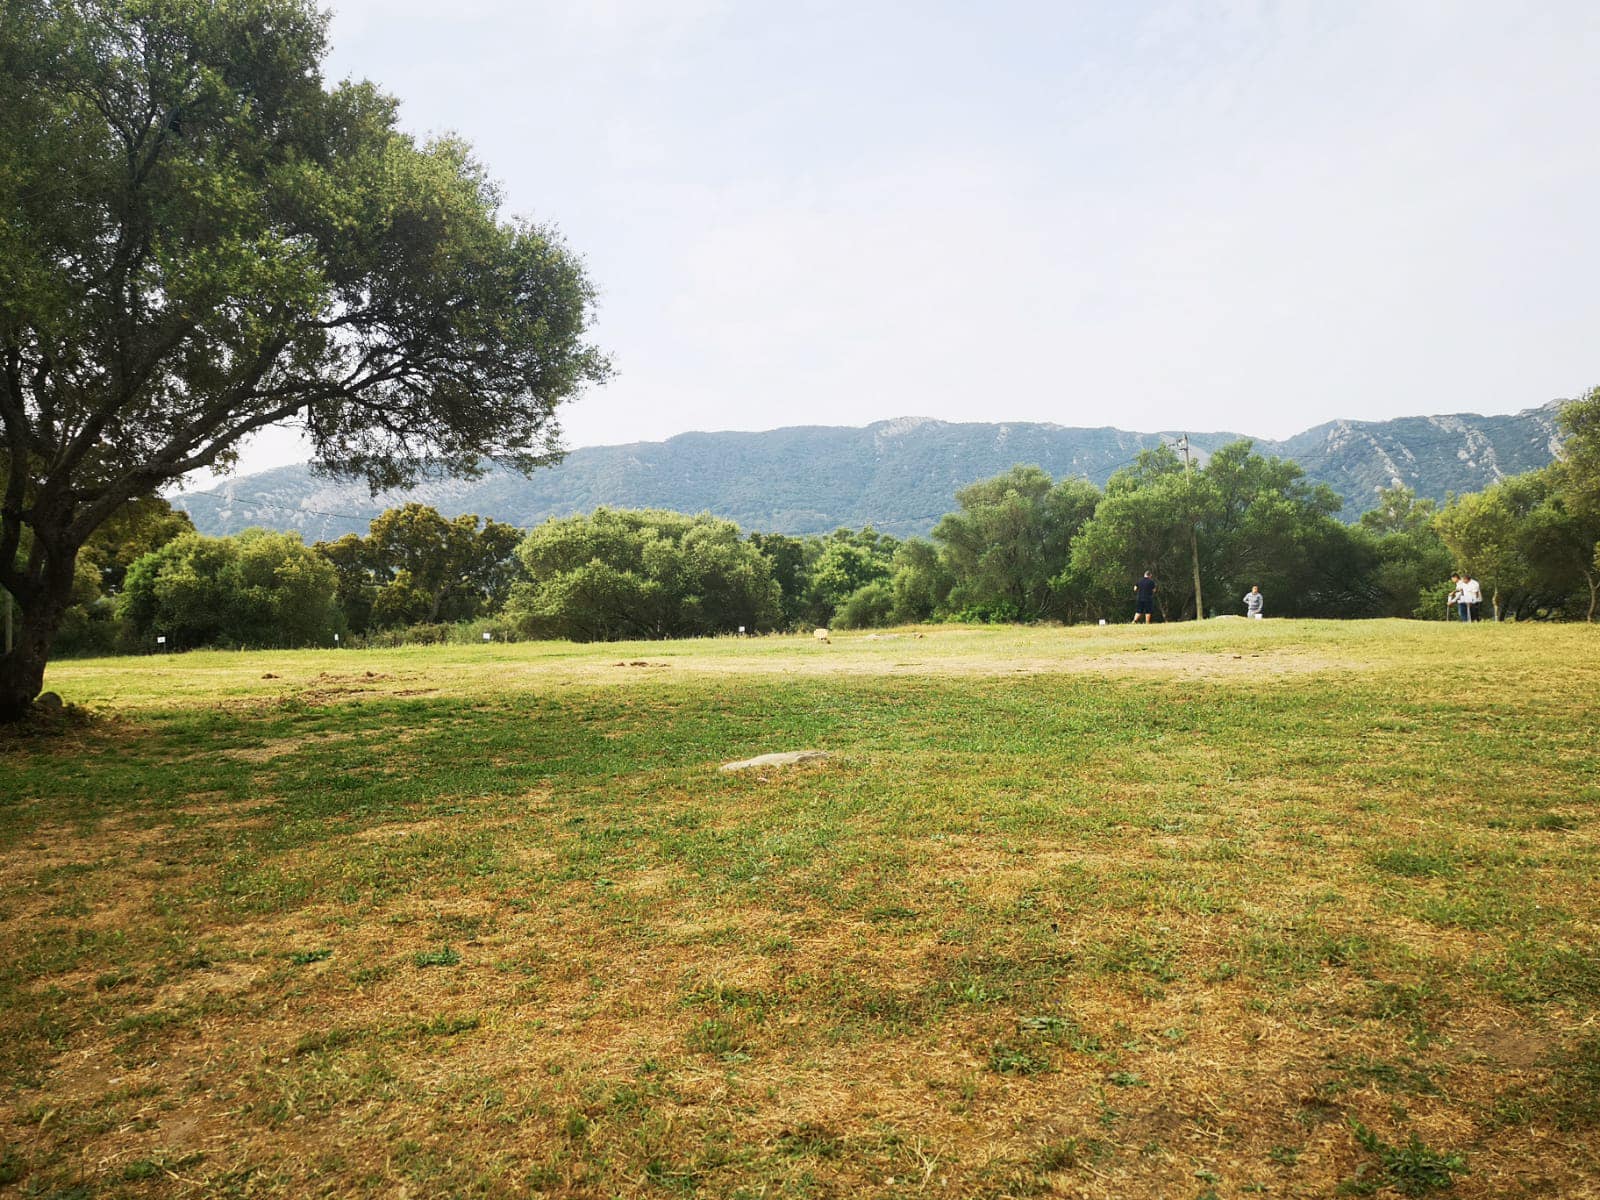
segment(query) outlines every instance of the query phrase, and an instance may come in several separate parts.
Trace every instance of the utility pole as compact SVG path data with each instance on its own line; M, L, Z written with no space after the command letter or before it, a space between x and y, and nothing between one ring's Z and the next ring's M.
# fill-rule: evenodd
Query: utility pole
M1194 515L1192 485L1192 462L1187 434L1182 434L1178 440L1178 446L1183 452L1190 505L1191 543L1194 591L1197 621L1204 619L1197 539L1197 521Z

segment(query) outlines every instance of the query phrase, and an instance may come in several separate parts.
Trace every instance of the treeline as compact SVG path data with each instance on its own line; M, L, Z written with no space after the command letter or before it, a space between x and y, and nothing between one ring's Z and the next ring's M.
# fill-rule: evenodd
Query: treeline
M742 532L734 523L707 515L602 509L525 530L469 515L449 519L420 503L389 510L372 522L369 533L305 547L298 535L252 530L227 538L206 538L161 500L141 501L103 529L80 558L77 602L57 645L61 654L167 648L380 644L494 638L637 639L805 629L820 625L859 628L924 621L1008 622L1126 620L1134 577L1148 568L1157 575L1159 618L1173 621L1240 612L1243 592L1260 585L1275 616L1444 618L1451 570L1472 571L1500 619L1594 619L1600 602L1600 395L1599 388L1561 414L1567 439L1558 462L1437 506L1397 486L1353 526L1334 519L1341 501L1290 462L1259 456L1246 440L1222 448L1202 467L1189 467L1168 448L1147 451L1099 488L1024 465L963 489L929 537L900 540L867 528L814 537Z

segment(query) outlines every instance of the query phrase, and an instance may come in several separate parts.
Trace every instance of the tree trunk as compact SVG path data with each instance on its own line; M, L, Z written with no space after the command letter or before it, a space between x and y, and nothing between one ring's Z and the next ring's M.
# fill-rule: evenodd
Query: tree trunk
M43 688L43 679L51 645L68 606L73 582L74 555L67 558L65 570L53 570L42 582L36 600L25 605L18 602L20 611L13 648L9 653L0 653L0 724L15 723L24 717Z
M49 649L62 609L58 609L55 620L47 623L36 619L35 613L25 611L19 624L13 650L8 654L0 654L0 725L16 722L26 715L34 700L42 690Z

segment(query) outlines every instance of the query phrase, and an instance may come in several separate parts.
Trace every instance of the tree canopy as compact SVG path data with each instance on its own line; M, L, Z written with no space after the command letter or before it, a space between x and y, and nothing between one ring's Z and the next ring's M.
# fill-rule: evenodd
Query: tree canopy
M391 641L477 640L481 633L578 638L671 637L829 625L854 629L918 621L1090 620L1127 614L1130 582L1149 563L1175 583L1159 592L1169 617L1190 616L1190 523L1196 528L1205 593L1225 612L1255 583L1267 594L1270 615L1443 618L1452 566L1478 574L1500 614L1519 619L1593 618L1600 607L1600 514L1592 503L1599 425L1593 393L1562 419L1569 436L1556 462L1438 506L1399 485L1378 489L1375 506L1353 527L1331 519L1332 499L1290 464L1260 456L1245 441L1221 448L1191 473L1168 451L1150 452L1112 479L1104 496L1082 479L1055 481L1038 467L1020 466L960 489L957 509L936 526L934 539L895 540L870 527L802 538L740 530L713 516L609 509L548 522L528 533L468 514L451 518L419 503L392 508L372 522L369 534L316 545L313 567L297 540L258 532L232 539L201 539L161 500L129 504L97 531L80 556L62 641L70 653L147 646L159 626L171 646L263 644L326 640L330 628L347 635L344 645Z
M147 646L161 635L168 650L210 645L265 647L325 644L337 627L334 568L304 545L298 535L251 529L229 538L210 538L193 532L181 535L131 565L118 604L119 613Z
M1589 509L1584 502L1582 474L1567 459L1543 469L1509 477L1480 492L1456 498L1436 514L1435 527L1459 564L1480 578L1496 619L1507 614L1522 616L1565 610L1580 587L1584 598L1583 615L1592 622L1600 605L1600 513Z
M1558 419L1565 436L1558 460L1559 485L1565 495L1568 506L1588 518L1600 518L1600 386L1587 391L1583 397L1564 406Z
M466 620L505 603L514 571L513 553L524 533L516 527L491 520L482 523L470 513L447 520L431 507L413 503L387 511L371 523L366 555L379 584L373 602L373 624L381 626L411 623Z
M506 615L525 633L584 641L691 636L772 629L780 618L780 587L773 579L768 559L731 522L704 515L692 517L670 512L601 509L590 515L551 520L529 532L517 549L527 580L513 585Z
M1358 615L1343 581L1351 574L1349 558L1358 551L1347 528L1333 518L1341 503L1328 488L1310 484L1296 463L1258 455L1246 439L1219 448L1200 469L1189 472L1168 448L1144 452L1134 464L1109 479L1104 497L1073 542L1069 566L1057 585L1086 597L1090 610L1116 610L1128 602L1133 576L1148 568L1161 582L1155 601L1164 618L1196 615L1192 570L1197 552L1202 592L1212 612L1238 612L1242 594L1258 584L1281 615Z
M1019 466L999 476L967 486L956 493L958 509L941 519L932 534L953 582L948 602L955 609L1012 620L1031 620L1060 615L1055 580L1068 562L1072 540L1095 510L1101 493L1085 480L1069 479L1056 483L1047 472L1035 466Z
M298 422L325 469L393 487L430 472L473 473L487 456L527 471L559 456L556 404L609 371L604 357L584 340L594 294L579 262L551 229L500 217L501 195L461 140L419 143L397 129L395 101L366 81L325 86L326 19L309 0L17 0L0 9L0 504L0 583L15 596L23 618L17 649L0 659L0 720L19 717L38 690L53 634L70 599L77 551L119 507L197 468L230 465L244 437L275 422Z

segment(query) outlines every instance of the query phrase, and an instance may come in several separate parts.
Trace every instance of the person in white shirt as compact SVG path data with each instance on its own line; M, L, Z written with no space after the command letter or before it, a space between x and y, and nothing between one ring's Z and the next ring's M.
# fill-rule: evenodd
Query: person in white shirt
M1482 599L1481 584L1467 571L1461 581L1461 596L1462 606L1467 611L1464 619L1475 622L1479 620L1479 609Z

